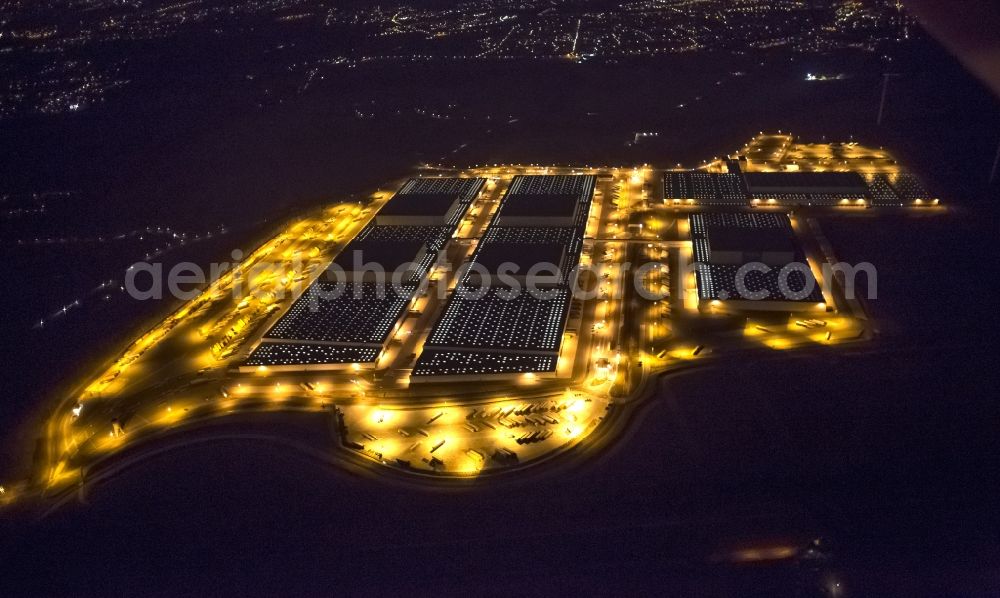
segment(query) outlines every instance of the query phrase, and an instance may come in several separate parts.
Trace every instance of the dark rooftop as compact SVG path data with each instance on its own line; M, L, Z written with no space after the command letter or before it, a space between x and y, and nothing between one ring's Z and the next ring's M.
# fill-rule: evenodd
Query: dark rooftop
M440 216L444 218L452 206L459 198L457 194L451 193L397 193L377 214L383 216Z
M867 187L865 181L858 173L852 172L755 172L743 174L751 193L764 189L773 189L778 188L795 189L802 193L807 193L812 189L837 189L854 192L864 193Z
M501 219L505 217L571 217L576 213L580 199L580 195L567 193L539 194L516 193L510 194L504 199L500 214Z
M332 262L330 267L338 266L346 272L351 272L355 270L355 261L356 253L360 264L379 264L387 274L410 262L415 262L426 246L425 242L420 240L386 241L366 239L349 243L337 256Z
M781 252L798 253L798 246L789 230L781 228L759 227L755 228L739 227L728 227L706 226L706 233L712 251L772 252Z
M506 262L517 266L516 274L526 274L530 268L538 264L554 264L559 267L564 260L566 248L565 244L556 242L540 243L491 242L483 244L479 249L474 261L482 265L491 274L499 271L499 267Z

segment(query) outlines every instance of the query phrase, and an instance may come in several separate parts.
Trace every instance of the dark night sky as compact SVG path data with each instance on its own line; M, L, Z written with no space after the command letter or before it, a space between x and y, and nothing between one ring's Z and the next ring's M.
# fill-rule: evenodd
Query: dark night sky
M996 94L1000 96L1000 4L995 0L908 0L904 3L914 12L925 28L962 61L969 70L987 83Z

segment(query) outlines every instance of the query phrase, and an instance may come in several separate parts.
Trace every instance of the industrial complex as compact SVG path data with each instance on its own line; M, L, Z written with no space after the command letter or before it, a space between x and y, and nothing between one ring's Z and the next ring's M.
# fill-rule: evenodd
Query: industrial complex
M876 218L884 210L944 210L914 175L903 171L887 151L853 144L800 144L787 134L761 135L733 154L691 170L626 167L483 166L464 169L431 167L361 201L335 203L292 223L248 257L240 270L227 272L192 301L144 334L63 405L50 425L43 489L83 477L88 466L124 445L200 418L261 409L314 409L331 413L341 448L363 462L436 477L480 475L536 463L584 440L617 412L641 400L650 381L674 368L727 355L864 342L874 333L862 302L846 293L840 278L824 276L824 267L837 260L818 228L824 215L843 211Z

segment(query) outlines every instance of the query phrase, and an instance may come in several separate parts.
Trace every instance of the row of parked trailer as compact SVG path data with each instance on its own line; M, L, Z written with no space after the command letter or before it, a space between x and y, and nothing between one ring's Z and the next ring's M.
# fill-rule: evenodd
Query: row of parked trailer
M541 426L550 425L556 425L560 423L558 419L550 415L544 414L545 415L527 416L522 416L521 418L515 419L504 417L500 418L498 422L509 429L513 429L519 427L527 425Z
M476 419L498 419L503 417L518 416L547 413L557 413L564 410L568 407L567 401L553 401L552 400L539 403L535 403L521 404L516 406L500 407L489 409L473 409L465 418L469 420Z
M525 434L515 440L519 444L529 444L543 441L551 437L554 433L550 430L537 430L533 432Z

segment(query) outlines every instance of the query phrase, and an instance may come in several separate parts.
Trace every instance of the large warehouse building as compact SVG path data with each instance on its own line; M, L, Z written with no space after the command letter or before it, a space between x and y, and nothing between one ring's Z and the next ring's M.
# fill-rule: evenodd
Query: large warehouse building
M433 178L429 179L412 179L403 186L376 215L376 225L429 226L443 226L448 224L458 212L464 211L464 184L467 188L474 183L457 183L454 181L483 181L478 179Z
M431 332L411 377L412 382L487 375L517 375L529 373L547 376L555 375L557 363L571 299L569 276L578 262L595 187L595 177L588 175L560 175L556 176L518 176L513 179L494 218L470 260L493 272L504 262L516 265L519 272L541 262L548 262L558 266L551 271L546 270L536 282L542 293L520 292L512 295L502 284L483 288L476 276L470 275L461 280Z
M387 240L358 239L348 244L331 263L324 275L324 279L336 282L364 282L391 281L395 275L400 282L413 282L415 278L428 258L432 261L436 254L428 245L426 241L421 239Z
M496 225L506 227L574 227L581 210L585 207L580 199L580 183L576 176L519 176L514 178L497 216ZM593 190L592 181L589 189Z
M320 370L374 366L395 330L400 326L426 274L451 237L464 214L484 187L485 178L415 178L409 180L375 217L375 222L367 227L335 257L330 267L265 334L241 368L247 371L262 366L277 370ZM380 278L369 266L378 263L387 273ZM401 273L394 283L392 271ZM381 217L388 208L388 219Z
M744 175L750 194L835 194L864 195L867 189L867 185L859 173L852 172L749 172Z
M879 206L934 205L938 202L916 177L909 173L861 175L857 172L813 171L795 172L742 172L737 160L731 160L727 163L730 172L718 173L688 171L684 172L668 171L663 174L662 198L664 203L672 205L729 206Z
M831 172L750 172L743 175L752 204L774 204L790 206L815 206L866 205L870 199L868 185L862 176L855 172Z
M784 214L768 213L717 212L690 215L689 219L695 262L695 271L700 309L707 309L718 302L732 309L755 311L805 311L825 308L822 290L808 266L805 255L797 241L788 216Z

